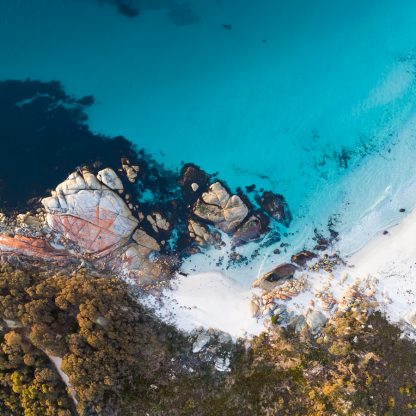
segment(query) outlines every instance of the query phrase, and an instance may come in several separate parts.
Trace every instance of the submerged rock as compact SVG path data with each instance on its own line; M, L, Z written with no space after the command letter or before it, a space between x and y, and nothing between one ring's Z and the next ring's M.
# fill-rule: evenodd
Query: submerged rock
M259 213L249 217L245 222L238 227L233 236L233 242L235 246L238 246L260 238L265 232L267 229L267 225L268 221L264 216Z
M269 191L265 191L261 196L256 196L256 200L259 205L272 217L277 221L284 225L285 225L287 228L292 220L292 215L289 209L289 207L283 195L274 193Z
M193 164L187 164L182 167L179 181L186 204L193 204L196 200L207 188L210 180L210 176L197 166Z

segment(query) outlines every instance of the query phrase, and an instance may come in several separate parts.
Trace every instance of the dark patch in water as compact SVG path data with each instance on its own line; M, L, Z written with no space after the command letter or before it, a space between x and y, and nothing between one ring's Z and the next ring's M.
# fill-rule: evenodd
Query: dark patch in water
M188 1L187 3L179 4L175 6L169 11L168 16L175 25L180 26L186 26L194 24L198 22L199 18L194 12L191 8L190 4Z
M192 248L187 227L195 201L206 189L209 183L217 179L215 175L209 175L193 164L184 165L181 171L169 169L144 150L138 150L133 144L123 137L119 136L113 138L92 133L88 128L86 111L95 101L91 95L78 99L65 93L61 84L55 81L51 82L6 80L0 83L0 112L2 119L0 130L0 211L8 213L19 211L32 210L40 206L40 198L44 197L71 173L78 168L86 166L94 173L105 166L120 172L122 158L128 158L132 165L140 166L138 179L134 185L124 178L124 187L133 205L133 212L139 209L145 218L158 212L169 221L171 227L167 230L154 230L148 220L144 219L141 224L142 228L164 245L164 252L170 251L185 255ZM254 215L262 223L258 238L268 231L269 219L261 209L251 202L242 189L238 188L237 193L250 210L250 215ZM280 233L277 224L262 240L261 246L267 246L280 241ZM199 183L199 188L188 193L183 190L190 188L193 182ZM251 185L247 188L256 195L255 186ZM224 187L231 193L225 182L221 180ZM214 238L220 234L213 232ZM140 201L138 208L135 204Z
M117 9L119 13L127 17L135 17L139 15L139 9L135 7L130 3L132 2L127 2L122 0L118 0L120 1L117 1Z
M97 0L100 6L107 4L115 7L118 13L130 18L138 16L142 11L149 10L169 10L176 5L175 0Z
M66 94L59 82L17 81L9 80L0 82L0 112L2 116L2 122L0 130L0 205L2 209L18 208L27 204L30 199L45 195L47 189L55 186L77 167L83 165L92 165L99 162L111 166L119 165L121 156L135 159L136 153L133 145L123 137L110 138L92 133L86 125L87 117L85 111L94 101L92 95L78 99Z
M144 150L137 150L135 146L122 136L112 138L92 133L88 128L86 110L94 101L92 95L77 99L66 94L59 82L19 81L10 80L0 82L0 112L2 119L0 130L0 211L7 212L31 210L39 206L40 198L44 197L72 172L81 166L88 166L94 173L104 167L110 167L117 171L121 166L121 158L128 158L132 164L140 165L140 180L135 184L125 183L126 194L130 194L133 201L141 200L140 209L145 215L160 211L174 226L179 235L185 232L188 215L178 182L180 172L167 169ZM150 225L145 220L141 227L157 238L170 238L169 233L163 233L159 236L155 235ZM147 202L145 196L150 192L152 196Z
M108 4L114 6L117 10L117 12L127 17L132 18L138 16L141 12L149 10L167 10L169 18L176 26L187 26L195 24L200 20L192 8L190 2L185 2L183 3L176 0L98 0L98 4L101 6ZM227 29L231 29L231 25L223 25L228 26Z

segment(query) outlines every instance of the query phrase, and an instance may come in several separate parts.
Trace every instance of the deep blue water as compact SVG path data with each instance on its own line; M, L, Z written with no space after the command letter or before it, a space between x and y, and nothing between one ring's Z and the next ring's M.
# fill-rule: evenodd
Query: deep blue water
M300 247L306 244L315 226L322 227L331 215L339 215L338 228L345 233L343 249L348 252L358 247L375 232L399 218L399 207L412 208L416 202L414 161L416 154L414 123L415 108L416 20L416 3L412 1L370 0L363 1L295 0L191 0L188 7L180 7L181 1L131 1L142 10L137 17L125 17L111 4L100 5L94 0L0 0L0 78L60 80L68 92L81 96L92 93L97 101L90 111L90 126L94 131L112 135L122 134L139 146L145 148L169 165L176 166L182 161L199 163L206 170L219 173L232 187L254 184L285 194L295 218L291 231L295 232L292 243Z

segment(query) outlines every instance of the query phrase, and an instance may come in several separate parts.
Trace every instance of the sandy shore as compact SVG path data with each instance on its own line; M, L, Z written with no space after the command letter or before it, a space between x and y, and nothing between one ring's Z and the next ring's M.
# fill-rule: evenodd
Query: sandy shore
M164 304L159 313L172 321L178 328L187 331L200 327L217 329L228 333L234 338L256 335L264 329L264 325L251 315L250 308L250 303L252 296L252 290L243 287L231 278L219 272L209 272L207 273L197 273L186 276L180 276L174 281L173 289L165 292Z
M384 311L391 321L396 322L406 321L413 325L416 321L416 209L405 217L399 224L388 229L386 234L379 233L364 247L348 259L348 263L354 266L350 272L356 279L364 278L370 275L377 278L377 297Z
M323 309L319 297L323 293L330 294L339 303L350 286L356 283L360 286L364 286L369 277L374 282L375 296L380 308L392 322L403 324L409 334L411 327L416 327L416 211L403 215L403 221L376 235L361 249L347 258L347 266L339 268L332 273L328 273L322 270L318 272L299 272L308 280L308 289L285 303L290 311L305 315L311 310L319 309L329 317L333 311ZM248 278L253 274L240 270L241 274L239 280L232 278L233 272L227 273L216 271L200 273L192 272L187 276L179 276L174 280L172 288L164 292L163 306L155 309L159 316L173 323L182 330L189 331L198 327L214 328L227 332L235 338L259 334L264 328L262 320L252 317L250 310L250 302L254 293Z

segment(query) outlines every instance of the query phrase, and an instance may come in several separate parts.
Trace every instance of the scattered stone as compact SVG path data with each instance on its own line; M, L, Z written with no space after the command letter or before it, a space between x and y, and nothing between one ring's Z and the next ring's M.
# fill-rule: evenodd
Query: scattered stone
M315 297L319 299L322 309L326 311L330 311L337 303L331 292L326 291L322 291L315 294Z
M136 181L140 168L138 165L132 165L129 159L125 158L121 159L122 168L124 171L126 175L128 180L132 183Z
M30 213L25 213L27 214L18 214L16 217L16 222L18 226L23 227L28 227L34 230L39 231L40 231L43 226L42 221L38 218L34 216L30 215Z
M306 290L310 286L304 276L300 276L302 277L291 280L287 280L270 291L263 294L262 299L265 304L270 302L274 302L284 300L289 300L296 296L300 293Z

